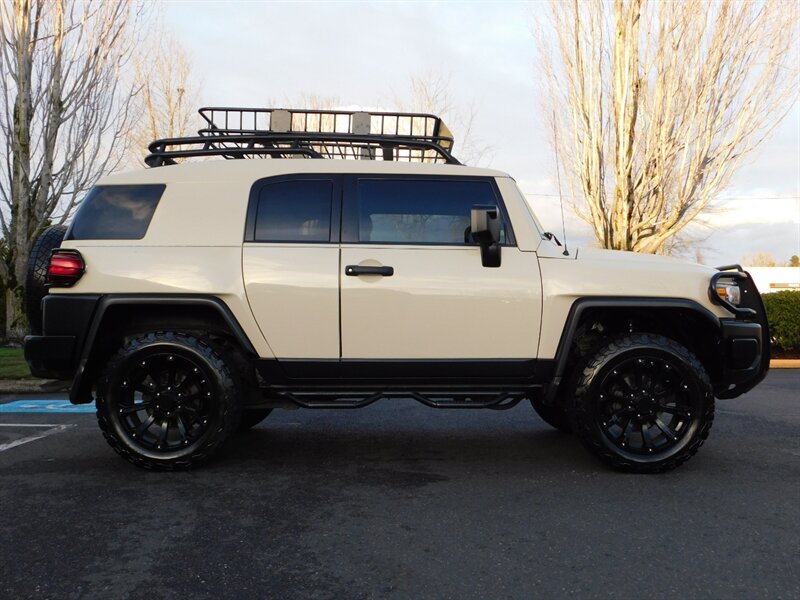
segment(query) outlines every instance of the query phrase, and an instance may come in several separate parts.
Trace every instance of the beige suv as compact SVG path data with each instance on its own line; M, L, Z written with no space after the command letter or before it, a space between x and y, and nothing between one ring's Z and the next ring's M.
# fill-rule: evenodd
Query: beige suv
M694 454L710 433L716 398L738 397L762 380L769 365L769 336L761 299L749 275L736 266L714 269L669 258L580 248L568 253L542 228L511 177L501 172L463 166L451 155L452 137L440 119L429 115L208 108L200 111L207 124L196 137L155 141L150 147L149 169L106 177L86 196L69 228L46 230L34 248L29 276L29 315L36 334L26 339L25 354L35 376L73 379L70 399L76 404L96 401L98 422L111 447L134 464L153 469L189 468L207 460L230 434L261 422L274 408L354 408L387 398L412 398L431 407L509 409L526 398L544 420L563 431L573 431L592 453L618 470L655 473L678 466Z

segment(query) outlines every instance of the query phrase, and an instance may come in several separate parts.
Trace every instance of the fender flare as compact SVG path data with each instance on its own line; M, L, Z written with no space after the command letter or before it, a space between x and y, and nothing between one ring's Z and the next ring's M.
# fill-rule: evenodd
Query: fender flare
M253 357L257 356L257 352L230 309L221 299L215 296L203 295L157 294L150 295L130 294L108 294L100 297L90 326L85 339L71 389L70 400L72 404L83 404L92 402L92 386L94 382L92 376L92 351L102 326L105 315L109 308L119 306L138 306L145 305L168 306L198 306L209 307L218 312L245 352Z
M716 329L721 330L720 318L708 309L696 301L684 298L617 297L583 297L574 301L568 314L556 352L554 374L545 396L545 403L552 403L565 374L570 349L579 323L584 312L589 309L600 308L657 308L680 309L689 310L704 317Z

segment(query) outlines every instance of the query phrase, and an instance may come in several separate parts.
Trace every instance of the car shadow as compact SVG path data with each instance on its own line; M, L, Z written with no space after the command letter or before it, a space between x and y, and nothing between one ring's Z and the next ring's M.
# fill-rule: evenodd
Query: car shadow
M227 468L233 463L245 463L254 468L282 467L306 471L323 467L329 471L354 467L375 469L403 467L428 470L443 474L455 475L462 471L499 470L507 472L560 472L578 469L592 471L604 468L587 454L575 437L540 426L504 428L500 426L489 429L472 426L461 429L450 426L437 427L428 423L424 429L415 430L400 424L394 430L389 425L370 422L354 423L350 425L322 426L318 423L271 424L269 419L252 430L236 434L230 438L213 462L214 467Z

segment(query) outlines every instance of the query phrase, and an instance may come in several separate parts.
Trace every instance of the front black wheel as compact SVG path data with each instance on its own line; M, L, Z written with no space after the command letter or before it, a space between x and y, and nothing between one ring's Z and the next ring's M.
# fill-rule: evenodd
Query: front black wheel
M588 361L578 380L572 414L573 427L585 446L598 458L620 470L642 473L662 472L679 466L695 454L708 436L714 417L714 400L710 380L702 364L689 350L671 339L651 334L632 334L609 343Z
M228 358L205 341L181 332L152 332L133 339L124 345L110 360L98 383L97 404L98 421L106 439L115 451L132 463L143 468L162 470L175 470L195 467L209 459L229 435L237 428L241 414L238 385Z

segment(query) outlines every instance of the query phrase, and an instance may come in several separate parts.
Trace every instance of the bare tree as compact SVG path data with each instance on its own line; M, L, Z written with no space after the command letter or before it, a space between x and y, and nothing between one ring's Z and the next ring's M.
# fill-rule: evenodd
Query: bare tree
M754 267L773 267L778 266L776 260L773 255L767 252L762 251L754 254L753 255L743 256L741 260L743 265Z
M136 84L141 90L138 100L140 115L128 135L130 146L129 163L142 165L149 144L155 139L171 137L181 137L189 134L190 122L197 108L198 87L193 81L190 57L177 40L168 34L159 29L148 37L146 44L150 51L135 55L134 71Z
M326 96L308 92L302 92L293 98L286 98L286 106L315 110L319 110L323 111L330 110L335 110L343 104L339 97L335 96Z
M0 271L6 302L6 334L18 334L24 326L22 294L28 256L33 242L44 227L51 223L63 223L79 201L82 193L104 173L113 169L121 159L125 137L131 118L131 99L135 94L135 86L123 72L136 45L132 34L143 10L128 0L1 0L0 5L0 142L4 148L5 169L0 172L0 227L5 241Z
M756 2L689 0L662 2L642 0L551 0L549 19L538 28L546 114L552 116L553 144L571 181L576 213L590 224L601 247L653 253L669 249L665 245L714 200L745 157L777 126L797 96L796 46L797 4L771 0Z
M400 110L433 114L441 117L454 134L456 154L465 164L476 165L484 165L491 162L493 148L477 137L474 127L478 110L473 102L454 102L451 87L451 76L433 71L429 71L410 77L408 97L396 97L394 101Z

